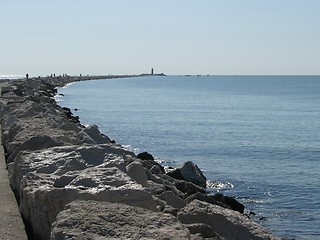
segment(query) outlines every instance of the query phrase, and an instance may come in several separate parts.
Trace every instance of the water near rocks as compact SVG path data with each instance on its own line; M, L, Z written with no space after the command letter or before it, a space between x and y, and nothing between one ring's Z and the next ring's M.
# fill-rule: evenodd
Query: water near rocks
M196 163L204 172L209 181L212 193L218 191L235 196L251 210L256 213L255 219L278 235L301 239L314 239L320 236L320 191L320 76L228 76L192 77L170 76L168 77L150 77L79 82L59 90L65 97L58 97L61 105L79 110L75 114L79 116L83 124L97 124L101 130L111 138L137 152L147 151L158 157L164 164L176 166L190 160Z

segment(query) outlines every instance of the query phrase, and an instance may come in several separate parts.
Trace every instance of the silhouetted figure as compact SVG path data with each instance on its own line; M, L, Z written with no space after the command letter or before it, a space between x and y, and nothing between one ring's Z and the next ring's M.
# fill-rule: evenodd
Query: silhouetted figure
M26 79L28 80L29 76L28 72L26 75Z
M151 71L151 75L154 75L154 69L152 67Z

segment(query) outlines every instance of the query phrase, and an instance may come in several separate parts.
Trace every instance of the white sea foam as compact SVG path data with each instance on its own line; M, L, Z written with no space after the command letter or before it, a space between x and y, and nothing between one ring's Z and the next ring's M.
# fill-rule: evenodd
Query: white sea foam
M233 189L234 187L234 185L232 183L228 182L224 182L214 181L208 180L207 183L207 188L209 189L224 190L229 189Z

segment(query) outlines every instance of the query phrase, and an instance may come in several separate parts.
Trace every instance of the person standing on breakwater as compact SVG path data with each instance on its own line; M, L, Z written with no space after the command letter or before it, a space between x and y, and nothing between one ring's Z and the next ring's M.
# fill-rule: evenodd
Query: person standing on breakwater
M28 72L26 75L26 79L28 80L29 76Z

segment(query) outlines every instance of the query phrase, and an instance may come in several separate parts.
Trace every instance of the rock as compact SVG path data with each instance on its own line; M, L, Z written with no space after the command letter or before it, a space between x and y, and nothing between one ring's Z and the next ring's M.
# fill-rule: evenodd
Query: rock
M60 213L53 225L51 235L51 240L70 239L156 239L190 239L190 235L189 230L180 223L173 215L153 212L142 208L134 207L122 204L113 204L105 202L87 201L75 201L66 206L65 210Z
M276 240L277 238L265 229L256 223L252 221L243 215L237 212L204 202L198 200L194 200L185 207L178 212L178 216L179 221L185 224L195 224L200 223L205 224L209 226L220 236L226 239L235 240L248 240L246 239L259 240L265 239L272 240Z
M155 161L153 156L150 154L146 152L142 152L144 153L139 153L137 156L137 158L141 159L143 161L141 161L144 167L149 169L149 170L153 168L155 166L159 168L162 174L165 173L164 167L159 164L159 163Z
M186 206L186 202L178 196L176 195L171 191L166 191L161 194L157 196L160 199L164 201L169 205L174 208L180 209Z
M151 193L153 195L158 195L162 193L166 190L166 187L162 184L157 183L153 181L148 180L147 182L147 186L145 188L146 191Z
M196 199L200 201L201 201L216 205L226 208L231 208L225 204L221 202L216 200L213 196L210 196L206 194L199 192L194 194L193 194L189 196L185 199L186 203L189 203Z
M156 165L155 165L150 168L150 172L153 174L160 175L158 174L163 174L164 173L160 166Z
M86 143L93 143L98 144L111 143L111 141L107 136L103 134L98 130L98 126L94 125L93 125L83 129L83 130L78 133L79 138L82 140Z
M126 166L126 173L133 179L138 183L145 187L146 185L147 187L147 175L145 170L143 166L140 162L136 161L133 162Z
M196 223L192 224L185 224L185 225L189 230L191 234L200 234L202 238L209 238L215 240L223 240L223 238L218 235L209 225L201 223Z
M143 153L139 153L137 156L137 158L141 159L142 160L154 160L154 157L150 154L147 152L141 152Z
M236 200L235 198L231 197L225 196L221 193L218 193L213 196L213 197L215 200L220 202L230 207L232 210L237 211L241 213L244 213L245 206Z
M167 175L179 180L183 180L194 183L195 184L201 187L205 188L206 186L206 178L198 167L198 166L191 162L191 161L187 161L182 167L175 170L167 173Z
M206 192L205 189L197 185L192 183L193 182L189 182L181 180L176 180L175 182L175 186L178 190L182 192L188 196L199 192L201 193L205 193Z
M177 214L179 210L178 208L173 208L173 207L169 205L165 205L164 209L162 211L163 213L167 213L172 215L176 217L177 217Z
M9 157L7 160L7 163L11 163L14 159L17 153L23 150L37 150L51 147L64 145L62 144L64 143L57 141L59 140L54 139L49 136L43 135L38 135L30 138L24 142L18 147L15 150Z
M150 170L147 168L145 168L148 179L149 180L150 180L157 183L162 184L163 184L163 179L158 175L152 174Z

